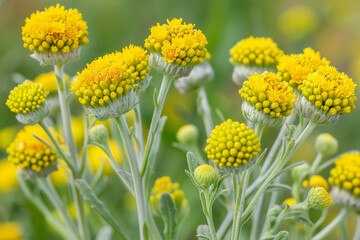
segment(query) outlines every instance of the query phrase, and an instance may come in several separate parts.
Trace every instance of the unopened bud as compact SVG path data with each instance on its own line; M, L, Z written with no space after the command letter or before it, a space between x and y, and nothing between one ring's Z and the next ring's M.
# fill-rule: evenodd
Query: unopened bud
M89 142L95 145L103 145L103 144L108 142L109 136L107 128L104 125L100 124L91 128L90 131L89 138L90 136Z
M331 195L322 187L313 187L315 188L311 188L308 194L307 199L307 204L309 208L311 208L320 209L329 207L332 201Z
M338 143L336 139L331 135L327 133L323 133L325 134L321 134L316 138L315 145L317 152L321 153L322 155L326 156L334 154L337 150L338 146Z
M199 133L198 134L198 130L196 126L189 124L181 127L178 131L176 136L178 141L183 144L191 145L197 142Z
M204 164L197 167L194 172L194 177L196 182L201 186L206 188L208 187L215 182L216 178L217 175L215 170L214 167L211 166L207 164Z

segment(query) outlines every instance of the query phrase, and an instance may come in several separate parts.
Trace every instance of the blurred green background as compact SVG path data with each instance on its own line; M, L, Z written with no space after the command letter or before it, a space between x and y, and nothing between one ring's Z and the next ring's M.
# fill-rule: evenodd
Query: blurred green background
M38 74L53 70L50 66L40 67L38 62L29 57L30 52L22 47L21 30L26 18L33 12L58 3L68 8L77 8L87 23L90 43L83 47L80 60L67 66L64 71L72 76L84 68L85 64L102 55L121 49L129 44L142 45L149 32L149 28L158 22L163 23L168 18L182 18L187 22L196 24L196 28L201 29L208 38L208 49L212 56L211 63L215 71L215 80L206 87L210 104L215 109L220 109L226 118L242 121L238 91L239 87L231 81L232 67L229 61L229 49L238 41L251 35L258 36L271 37L285 53L300 53L304 47L311 47L330 60L332 65L351 76L357 84L360 74L360 0L321 0L317 1L305 0L255 0L251 1L241 0L102 0L53 1L43 0L0 0L0 30L1 34L0 55L0 129L11 126L21 129L14 116L4 104L9 92L16 84L15 80L23 76L28 79L34 79ZM191 212L182 230L180 239L195 239L194 235L197 225L205 223L196 190L184 173L186 166L185 154L172 146L177 131L183 124L192 123L199 127L201 134L199 144L202 148L205 144L205 136L201 119L197 114L195 105L196 91L181 96L173 86L166 102L164 112L168 117L163 136L163 141L159 155L160 161L157 171L157 176L169 175L173 181L179 182L189 202ZM0 222L18 221L21 225L24 238L41 240L51 238L56 239L55 235L32 205L26 201L20 191L16 189L0 193ZM297 153L293 161L306 159L310 163L315 156L314 139L319 132L329 132L339 140L339 153L354 149L359 149L360 143L359 127L360 111L356 109L352 113L341 117L338 123L330 127L319 127ZM124 220L134 213L122 187L120 191L110 191L119 188L116 177L111 176L102 197ZM145 128L149 127L153 107L152 100L153 87L159 87L161 77L152 70L153 82L141 101ZM13 138L13 131L0 133L0 158L6 158L4 148ZM278 129L266 129L262 147L270 146ZM215 205L215 224L218 226L225 214L224 209L219 205ZM134 216L123 224L127 227L136 222ZM74 100L73 110L80 109ZM8 181L4 177L0 176L0 181ZM350 223L349 234L353 231ZM214 113L215 121L219 122Z

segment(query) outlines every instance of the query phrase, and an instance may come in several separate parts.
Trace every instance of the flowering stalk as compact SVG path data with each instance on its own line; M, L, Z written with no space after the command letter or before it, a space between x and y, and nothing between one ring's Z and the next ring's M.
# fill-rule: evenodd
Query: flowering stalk
M137 104L133 110L134 116L135 137L136 139L137 151L138 161L141 166L142 160L143 162L144 148L144 144L142 127L141 112L140 108L140 104L141 103Z
M212 129L214 128L211 113L211 108L209 104L206 92L204 86L201 86L198 91L198 111L201 116L202 116L204 123L207 137L209 137Z
M134 183L136 203L137 203L138 215L139 226L140 234L140 238L143 239L145 238L144 233L144 229L146 222L146 211L144 194L143 185L141 179L139 168L135 151L134 147L132 143L130 135L126 121L124 115L122 115L115 119L117 126L125 146L126 151L129 158L129 162L132 174L133 181Z

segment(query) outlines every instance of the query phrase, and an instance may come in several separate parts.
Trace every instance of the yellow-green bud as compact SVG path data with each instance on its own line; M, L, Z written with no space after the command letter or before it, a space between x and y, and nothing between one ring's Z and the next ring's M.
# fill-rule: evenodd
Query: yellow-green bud
M292 179L293 177L294 181L299 181L297 180L301 177L305 178L308 173L310 169L310 166L306 163L303 164L294 168L291 173L292 175Z
M307 199L307 206L310 208L320 209L329 207L332 201L331 195L322 187L313 187L315 188L311 188L308 194Z
M325 134L321 134L316 138L315 145L317 152L320 153L325 156L334 154L337 150L338 146L338 141L331 135L327 133L323 133Z
M206 188L208 187L215 182L217 174L213 166L206 164L204 164L197 167L194 172L194 177L196 182L201 186Z
M191 145L197 142L199 133L197 127L193 125L189 124L181 127L178 131L176 137L179 142L183 144L190 145Z
M100 124L91 128L90 131L89 137L90 137L89 142L95 145L103 145L103 144L108 142L109 136L107 128L104 125Z

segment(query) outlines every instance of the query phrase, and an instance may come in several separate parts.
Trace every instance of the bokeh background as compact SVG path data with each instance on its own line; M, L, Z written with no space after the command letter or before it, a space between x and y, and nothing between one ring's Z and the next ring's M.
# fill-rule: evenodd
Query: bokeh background
M212 56L211 63L215 71L215 80L206 86L210 104L214 109L219 109L226 118L243 121L240 111L240 98L238 88L231 80L232 67L229 61L229 49L238 41L251 35L258 36L271 37L285 53L300 53L304 47L312 47L330 60L332 64L358 82L360 75L360 1L356 0L300 0L184 0L180 1L166 0L81 0L74 1L26 0L0 0L0 114L0 159L5 159L0 162L0 240L5 231L21 232L22 239L59 239L36 209L26 200L16 184L15 175L16 169L1 164L6 161L5 149L13 139L14 135L22 126L16 122L15 117L4 104L9 92L22 78L33 79L41 73L51 71L51 67L40 67L38 62L29 57L30 52L22 47L21 30L25 20L33 12L58 3L68 8L77 8L88 25L90 43L83 47L80 60L67 66L64 71L71 76L82 70L86 64L99 56L118 50L131 43L141 46L149 33L149 28L158 22L163 23L168 18L183 18L186 22L195 23L197 28L202 30L208 38L208 49ZM194 123L200 130L199 147L205 146L205 136L202 122L196 111L196 92L181 95L173 86L165 106L164 113L168 118L164 131L160 154L160 163L157 169L157 176L170 176L173 181L179 182L189 202L190 214L179 235L179 239L195 239L194 235L197 225L205 223L196 189L191 184L184 172L186 165L185 154L172 146L177 131L183 124ZM314 139L320 132L329 132L339 140L339 153L360 148L360 110L356 109L352 113L341 117L338 123L330 127L319 127L297 153L293 161L304 160L311 162L315 156ZM136 220L133 201L119 185L115 176L109 176L101 198L123 219L125 227L132 229L130 224ZM151 86L143 97L142 105L144 128L148 128L153 108L152 99L153 87L159 87L161 77L152 70L153 80ZM279 129L266 129L262 146L270 146ZM215 205L215 224L219 225L225 214L222 205ZM348 233L353 234L352 215L348 225ZM329 219L333 218L337 212L337 208L332 206ZM80 108L74 100L73 112L78 114ZM214 113L215 122L220 122ZM336 234L331 239L339 239ZM323 176L327 177L328 173L324 171Z

